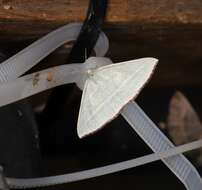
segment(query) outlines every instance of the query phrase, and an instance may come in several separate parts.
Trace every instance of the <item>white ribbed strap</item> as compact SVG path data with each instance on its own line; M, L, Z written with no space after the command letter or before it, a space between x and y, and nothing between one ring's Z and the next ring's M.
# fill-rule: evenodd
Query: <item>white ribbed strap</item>
M39 92L55 86L67 83L76 82L81 76L85 69L84 64L70 64L56 67L48 69L19 78L14 81L3 83L0 87L0 106L10 103L25 97L35 94ZM123 116L146 143L151 147L154 152L159 153L159 152L171 150L174 146L168 139L148 117L144 113L138 106L134 101L125 106L121 113ZM187 189L193 190L197 190L201 189L201 179L198 173L191 163L182 155L180 154L169 158L157 157L162 160L175 175L180 179ZM36 181L40 184L36 186L47 186L48 182L49 183L61 184L56 180L60 180L64 181L66 179L62 178L49 178L45 178L46 180L40 179ZM36 75L40 78L36 85L32 85ZM51 81L47 80L49 74L54 75L54 80ZM99 176L96 172L92 172L90 176ZM77 178L75 173L71 179L76 180ZM29 181L25 181L26 184L25 187L28 187ZM87 173L80 179L85 179ZM140 163L145 163L144 159L140 158L143 159ZM103 172L102 176L107 173L101 170ZM23 187L18 184L20 186L18 187ZM39 183L40 180L42 181ZM50 181L47 180L50 179Z
M81 75L84 68L83 67L84 64L66 64L68 65L63 65L47 69L34 73L23 76L11 81L9 81L5 83L0 84L0 107L17 101L28 97L38 93L49 89L60 85L71 83L78 81Z
M154 152L159 152L169 150L169 149L175 147L172 143L159 129L146 115L141 109L135 102L132 102L125 106L121 113L124 118L145 142ZM202 180L199 174L192 164L181 154L179 155L178 155L163 159L162 160L173 173L178 177L188 190L201 190L202 188Z
M202 146L202 140L199 140L194 142L168 149L167 151L163 151L156 153L151 154L134 159L106 166L78 172L73 173L47 177L38 178L24 179L10 178L6 178L6 180L10 188L20 189L25 188L31 188L42 187L61 184L87 179L104 175L109 174L120 171L150 163L161 159L167 158L171 156L191 150L198 148ZM197 184L195 176L189 176L190 181L194 185L189 189L197 189L197 190L201 189L200 186L193 186Z
M82 24L78 23L72 23L74 24L69 24L62 27L48 34L35 42L15 55L0 64L0 83L13 80L25 73L27 71L35 65L49 54L59 47L65 43L70 42L76 40L81 28ZM104 56L108 49L109 44L106 35L102 32L99 37L94 49L96 54L96 56Z
M133 163L129 161L114 165L113 167L109 166L84 172L59 176L55 177L24 180L14 179L8 179L8 182L11 187L19 188L44 186L79 180L106 174L118 171L139 165L146 163L148 163L153 160L161 159L182 182L188 190L202 190L202 185L201 178L196 170L193 166L182 154L174 155L179 153L174 146L167 138L133 101L123 109L122 114L132 127L153 150L153 151L159 153L147 158L140 158ZM11 84L18 77L27 71L59 46L69 41L75 40L82 25L76 24L72 24L60 28L43 37L14 56L0 64L0 81L1 83L9 81L11 93L13 88ZM35 82L41 84L39 89L28 91L31 89L26 89L23 98L30 95L54 86L51 82L51 75L54 70L49 69L41 72L43 80L51 86L45 86L39 82L38 74L29 75L29 77L23 79L30 80L33 86L35 86ZM97 56L103 56L106 52L108 48L108 41L105 35L103 33L99 39L95 51ZM78 75L74 75L74 71L71 74L70 67L65 67L71 76L66 78L60 72L61 66L57 71L58 75L58 85L75 81L76 82ZM19 99L19 94L14 97L9 99L10 103ZM24 86L22 78L17 80L22 88ZM201 146L201 141L198 142L198 147ZM166 156L176 155L168 158L165 158ZM174 150L174 154L168 152ZM4 86L5 90L8 87ZM4 101L0 104L3 105ZM192 150L195 146L191 147ZM26 92L31 92L30 94Z

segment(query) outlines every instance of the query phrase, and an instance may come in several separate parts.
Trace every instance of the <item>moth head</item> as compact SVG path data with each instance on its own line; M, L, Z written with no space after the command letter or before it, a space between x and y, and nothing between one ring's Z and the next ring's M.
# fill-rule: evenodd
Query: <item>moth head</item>
M109 58L103 57L91 57L89 58L85 61L84 66L86 70L91 69L97 69L97 68L111 64L112 64L112 62Z
M96 69L89 69L85 72L87 72L88 77L92 77L93 76Z
M82 90L83 90L85 82L88 78L93 77L93 76L97 69L103 66L105 66L111 64L112 64L112 62L109 58L101 57L92 57L88 58L84 63L83 66L84 70L83 74L80 78L77 83L76 83L78 87Z

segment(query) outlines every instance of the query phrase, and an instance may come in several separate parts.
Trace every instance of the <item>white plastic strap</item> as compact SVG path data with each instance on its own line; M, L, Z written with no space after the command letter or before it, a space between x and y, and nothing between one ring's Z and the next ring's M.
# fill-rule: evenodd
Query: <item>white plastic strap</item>
M0 105L4 105L31 95L52 87L62 84L72 82L77 80L77 76L75 70L71 67L75 67L79 72L82 71L82 67L77 68L76 64L73 66L61 66L54 69L49 69L45 71L41 71L41 76L44 82L46 83L40 82L40 75L37 73L15 80L18 82L16 84L14 80L32 67L58 47L66 42L74 40L77 36L81 25L77 24L73 24L64 26L40 39L11 58L0 64L0 81L2 84L3 91L1 88L2 95L0 99L5 97L9 93L10 98L2 100ZM174 146L154 124L135 103L131 103L126 106L122 112L125 119L130 123L133 128L155 152L167 151ZM187 189L196 190L202 189L201 179L198 173L191 163L181 154L162 160L175 174L183 183ZM98 42L96 54L98 56L103 56L106 52L108 48L108 40L104 34L102 34ZM36 182L40 182L44 184L54 184L50 181L45 180L51 180L51 178L41 178ZM51 74L57 73L56 80L51 81ZM20 181L13 179L13 185L18 184L21 188ZM14 85L18 85L19 89L23 89L23 96ZM94 170L92 176L98 176L97 174L98 170ZM26 181L27 187L35 187L28 184L31 181ZM71 77L66 76L69 71ZM3 94L4 90L8 92ZM4 84L7 81L12 81ZM12 186L12 179L11 181L10 180ZM62 180L62 178L57 180Z
M48 34L35 42L15 55L0 64L0 83L8 81L11 81L15 79L23 74L35 65L49 54L62 45L68 42L70 42L76 40L81 28L82 24L80 23L72 23L74 24L69 24L62 27ZM94 49L96 56L104 56L108 50L109 45L108 40L105 34L102 32L99 37Z
M138 134L147 144L154 152L159 152L169 150L169 149L175 147L172 143L159 129L149 118L141 109L135 102L132 102L127 105L124 108L121 113L122 115L131 126ZM162 160L167 166L182 182L188 190L201 190L202 188L202 182L201 178L199 174L192 164L181 154L179 155L173 156L169 158L162 159Z
M168 149L167 151L163 151L156 153L151 154L134 159L114 164L106 166L78 172L67 174L55 176L38 178L24 179L10 178L6 178L6 180L10 188L16 188L14 189L23 188L28 188L43 187L52 185L56 185L66 183L87 179L104 175L109 174L120 171L150 163L158 160L166 158L169 159L168 157L172 156L171 158L175 155L181 153L198 148L202 146L202 140L199 140L194 142ZM195 189L200 190L199 186L195 186L194 187L195 183L191 186ZM193 177L189 177L194 181L191 182L195 182L195 180Z
M10 82L4 83L0 86L0 106L13 102L37 93L52 87L57 86L62 84L75 82L79 79L81 75L84 70L83 64L70 64L56 67L48 69L21 77L15 80ZM152 149L155 152L159 152L168 150L174 146L167 138L155 125L144 113L138 106L134 101L125 106L121 113L133 128ZM188 189L192 189L197 190L201 188L201 179L197 171L187 159L182 155L177 155L169 158L163 159L163 161L183 183ZM50 79L53 77L53 80Z
M83 64L67 64L69 65L65 65L54 67L24 76L8 82L0 84L0 106L3 106L17 101L28 97L38 93L57 86L78 81L82 73L81 73L83 69Z

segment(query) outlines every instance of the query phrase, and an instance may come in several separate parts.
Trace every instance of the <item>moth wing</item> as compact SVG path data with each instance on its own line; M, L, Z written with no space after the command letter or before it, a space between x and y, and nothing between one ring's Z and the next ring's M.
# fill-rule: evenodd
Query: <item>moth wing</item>
M77 128L78 136L81 138L85 136L98 130L108 122L114 118L127 103L138 95L138 94L150 77L153 71L158 60L153 58L145 58L104 66L99 68L94 72L94 74L87 79L84 87L78 119Z

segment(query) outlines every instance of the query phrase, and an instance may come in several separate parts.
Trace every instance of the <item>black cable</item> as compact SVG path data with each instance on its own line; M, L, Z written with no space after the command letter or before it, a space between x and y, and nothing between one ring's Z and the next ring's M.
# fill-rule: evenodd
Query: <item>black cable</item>
M66 139L73 142L77 137L75 124L76 126L77 120L74 118L77 117L80 104L81 93L74 84L70 85L66 85L55 88L52 92L50 96L46 107L42 115L41 119L41 132L42 146L45 142L49 147L50 142L56 141L56 145L55 147L58 151L58 147L62 147L66 143ZM67 63L83 63L86 58L90 56L100 34L102 25L104 21L106 12L107 4L108 0L92 0L89 2L89 6L86 18L83 25L79 35L75 43L74 44L67 60ZM68 127L69 130L67 132L67 125L70 124ZM70 146L75 147L70 143L68 142ZM74 131L72 136L72 130ZM66 117L69 115L69 118Z
M74 45L69 56L68 62L73 63L81 63L85 61L87 55L87 57L89 57L95 45L100 33L102 25L103 22L105 17L107 5L107 0L91 0L89 6L87 15L80 33L75 44Z

